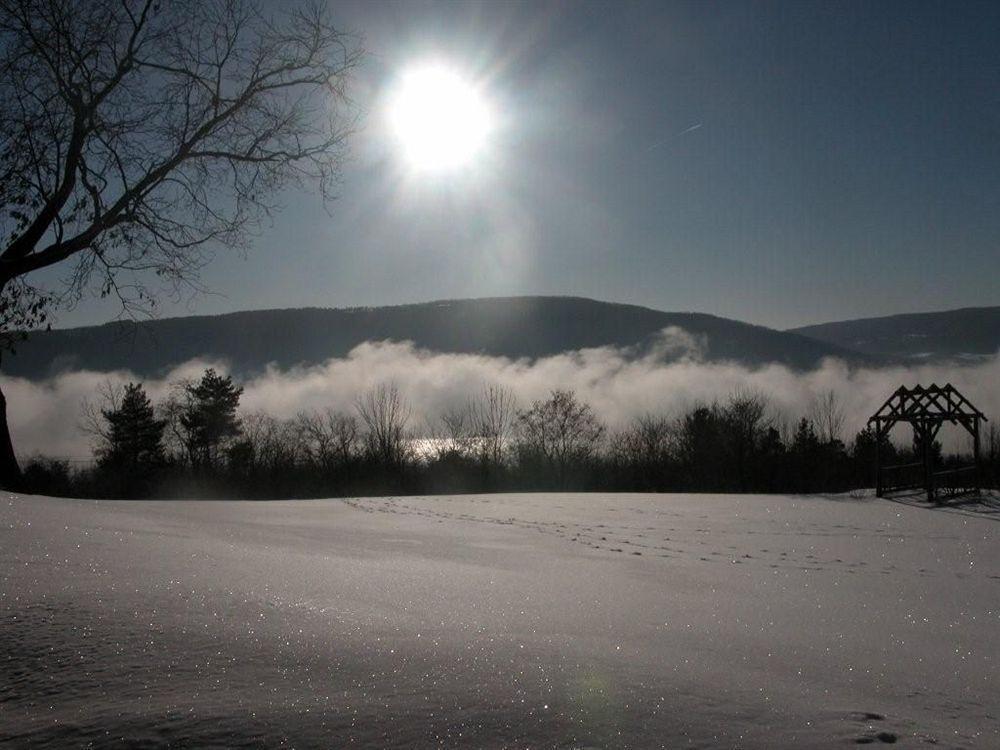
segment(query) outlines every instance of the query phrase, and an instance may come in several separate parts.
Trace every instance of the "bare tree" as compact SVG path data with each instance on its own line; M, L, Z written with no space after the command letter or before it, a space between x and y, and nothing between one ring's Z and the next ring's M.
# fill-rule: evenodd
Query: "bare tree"
M241 438L230 446L230 462L241 464L240 469L254 471L265 471L277 474L288 472L296 466L304 454L303 435L298 420L280 420L261 412L253 412L241 418L242 430Z
M666 488L668 475L675 462L678 442L675 421L664 415L647 414L637 418L624 428L611 436L608 455L610 466L622 474L630 488L646 491L659 491Z
M332 439L331 446L338 462L342 465L348 464L357 456L360 443L360 432L356 418L352 415L336 412L337 413L327 412L327 429Z
M314 185L325 202L333 197L352 120L345 87L361 56L356 40L334 27L324 4L266 12L253 0L0 0L0 331L0 342L12 342L15 331L42 323L53 301L72 300L91 288L118 299L127 315L148 308L158 294L200 289L198 274L217 246L244 249L287 186ZM17 485L19 472L7 426L5 403L0 392L0 484ZM55 296L30 284L30 273L57 264L70 264L66 285Z
M471 450L473 442L471 432L471 420L468 408L451 408L439 416L436 424L428 425L427 434L430 441L430 455L440 459L450 455L468 456Z
M191 391L195 381L190 378L184 378L170 383L170 390L167 396L158 406L158 416L166 422L164 437L165 448L168 454L181 461L193 465L194 461L190 451L190 440L181 418L191 408Z
M762 393L753 389L739 388L731 394L724 410L729 455L739 488L742 492L748 486L750 465L766 428L770 426L766 416L768 408L768 398Z
M614 452L619 461L645 468L661 466L669 461L675 449L676 433L674 422L666 416L651 414L646 414L633 421L630 425L615 436Z
M97 402L85 398L80 405L80 419L77 427L81 432L91 437L94 441L94 454L99 455L113 450L112 439L112 434L108 423L104 416L104 412L117 412L120 408L125 388L123 383L116 383L108 379L103 381L97 387Z
M762 431L770 425L770 421L767 417L769 402L767 396L756 390L744 388L738 388L731 393L724 408L725 418L729 425L734 439L744 445L749 449L754 446Z
M410 455L410 448L407 441L406 428L411 413L410 408L394 384L381 384L359 397L356 403L356 408L360 418L366 429L364 437L365 447L369 457L388 467L403 467Z
M487 387L477 398L470 401L468 408L474 455L485 468L495 470L503 465L505 456L512 442L517 419L517 403L512 390L496 385Z
M301 413L297 418L302 436L304 456L306 460L325 470L348 464L357 455L360 439L358 424L354 416L328 409L324 412Z
M541 459L556 468L560 485L564 487L570 466L590 459L597 451L605 432L605 427L598 419L589 405L578 400L572 391L554 390L548 399L535 401L529 409L518 414L522 450L526 455Z
M831 389L812 399L809 412L809 417L816 426L821 443L829 444L841 439L845 420L845 415L836 393Z

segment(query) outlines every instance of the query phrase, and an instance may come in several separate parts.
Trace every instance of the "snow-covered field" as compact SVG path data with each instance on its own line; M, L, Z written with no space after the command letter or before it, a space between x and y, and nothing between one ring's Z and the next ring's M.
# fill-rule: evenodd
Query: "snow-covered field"
M0 495L0 745L26 746L341 747L833 747L892 741L901 746L1000 748L1000 513L925 509L891 501L768 496L524 494L510 495L270 502L100 502Z

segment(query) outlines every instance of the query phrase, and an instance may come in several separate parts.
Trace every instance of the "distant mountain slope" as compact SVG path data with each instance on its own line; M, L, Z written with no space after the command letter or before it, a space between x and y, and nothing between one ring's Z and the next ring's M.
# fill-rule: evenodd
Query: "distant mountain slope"
M515 297L447 301L378 308L265 310L210 316L176 318L139 322L119 322L96 326L37 333L4 360L4 374L36 378L74 369L108 370L124 368L143 376L160 374L172 366L200 356L227 360L237 373L253 373L272 363L280 367L315 363L344 355L364 341L409 340L429 350L535 358L583 348L600 346L635 347L637 354L649 348L661 330L674 325L706 341L705 358L712 360L731 360L753 365L776 361L799 369L816 366L824 357L836 356L857 364L871 359L806 337L699 313L668 313L641 307L565 297Z
M796 328L789 331L854 350L874 355L927 359L975 359L995 355L1000 349L1000 306L994 307L966 308L948 311L900 315L835 322Z

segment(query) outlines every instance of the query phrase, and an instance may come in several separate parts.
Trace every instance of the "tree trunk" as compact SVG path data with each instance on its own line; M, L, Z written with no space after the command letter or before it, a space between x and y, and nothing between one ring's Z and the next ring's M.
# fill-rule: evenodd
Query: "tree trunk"
M23 489L23 481L21 471L15 455L8 425L6 403L2 388L0 388L0 488L12 491L18 491Z

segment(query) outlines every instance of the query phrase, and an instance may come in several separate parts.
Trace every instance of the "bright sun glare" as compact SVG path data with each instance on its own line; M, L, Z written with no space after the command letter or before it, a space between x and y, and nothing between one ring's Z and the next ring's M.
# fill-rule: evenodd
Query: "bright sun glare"
M487 102L474 84L457 73L441 65L427 65L408 70L402 76L391 100L389 112L391 126L406 159L412 167L424 171L445 171L471 165L481 153L492 129L492 116Z

